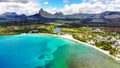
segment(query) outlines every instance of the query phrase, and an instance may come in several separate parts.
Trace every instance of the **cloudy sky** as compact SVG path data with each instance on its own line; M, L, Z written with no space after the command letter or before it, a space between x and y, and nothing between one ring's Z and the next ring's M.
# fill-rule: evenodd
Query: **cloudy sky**
M16 12L18 14L25 14L30 15L34 14L38 12L40 8L44 8L47 11L51 13L55 13L57 11L61 11L65 14L81 13L100 13L106 11L120 11L120 0L0 0L0 14L2 14L6 12Z

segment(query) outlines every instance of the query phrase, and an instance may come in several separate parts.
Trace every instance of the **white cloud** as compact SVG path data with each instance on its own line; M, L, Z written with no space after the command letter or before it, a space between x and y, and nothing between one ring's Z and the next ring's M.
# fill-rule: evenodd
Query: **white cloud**
M0 0L0 2L17 2L26 3L32 0Z
M40 8L39 9L39 4L37 2L33 1L30 1L26 3L18 2L0 2L0 14L7 12L16 12L18 14L25 14L30 15L34 14L38 12Z
M68 5L66 4L63 9L60 10L65 14L69 14L78 13L100 13L106 11L120 11L120 0L92 0L86 1L88 0L83 0L83 2L79 4L74 4Z
M45 2L42 4L47 4L45 5L49 4L49 2Z

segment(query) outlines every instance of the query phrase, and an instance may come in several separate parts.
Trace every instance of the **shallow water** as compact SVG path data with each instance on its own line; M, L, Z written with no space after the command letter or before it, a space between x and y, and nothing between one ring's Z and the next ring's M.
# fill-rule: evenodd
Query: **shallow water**
M116 61L110 57L88 46L81 44L76 43L71 41L56 37L48 36L44 35L26 34L20 34L22 35L5 36L1 36L0 39L0 68L120 68L120 63Z

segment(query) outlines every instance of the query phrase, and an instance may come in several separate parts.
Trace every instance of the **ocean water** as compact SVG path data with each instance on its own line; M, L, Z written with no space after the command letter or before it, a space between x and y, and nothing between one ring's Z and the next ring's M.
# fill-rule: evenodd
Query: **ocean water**
M28 34L22 34L20 35L4 36L0 36L0 68L120 68L120 62L115 61L115 60L108 56L86 45L81 44L68 40L56 37L44 35Z

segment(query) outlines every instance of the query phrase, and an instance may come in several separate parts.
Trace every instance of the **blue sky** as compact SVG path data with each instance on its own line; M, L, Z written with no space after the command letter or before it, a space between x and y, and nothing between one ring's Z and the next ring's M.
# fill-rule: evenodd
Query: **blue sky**
M60 12L60 11L64 13L65 14L83 13L97 13L97 14L102 12L109 11L120 11L120 0L0 0L0 14L2 14L6 12L16 12L17 14L21 14L32 15L39 12L40 8L44 8L44 10L50 13L54 14L56 12Z
M63 8L65 4L69 4L67 5L73 4L77 4L82 3L82 0L39 0L40 2L40 7L44 8L53 7L59 8ZM48 4L44 4L44 2L48 2Z

